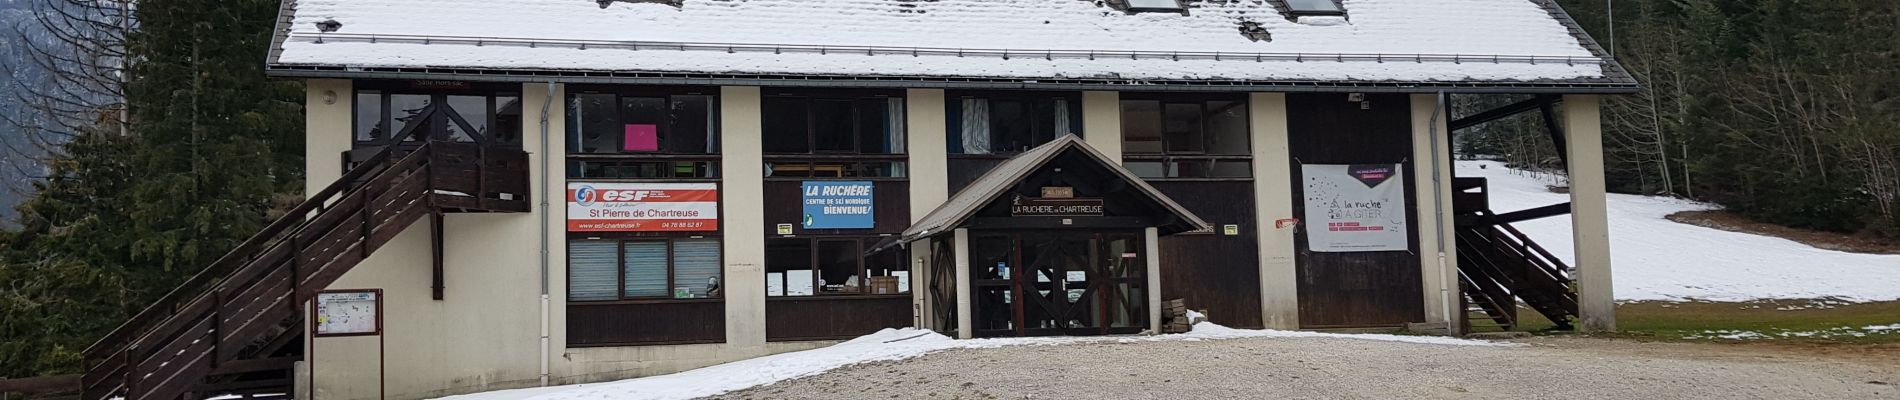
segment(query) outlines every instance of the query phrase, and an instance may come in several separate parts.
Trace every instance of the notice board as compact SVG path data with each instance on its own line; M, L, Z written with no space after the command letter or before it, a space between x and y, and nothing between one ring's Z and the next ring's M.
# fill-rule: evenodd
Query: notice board
M320 292L316 294L314 311L314 332L316 336L351 336L380 334L380 290L340 290Z

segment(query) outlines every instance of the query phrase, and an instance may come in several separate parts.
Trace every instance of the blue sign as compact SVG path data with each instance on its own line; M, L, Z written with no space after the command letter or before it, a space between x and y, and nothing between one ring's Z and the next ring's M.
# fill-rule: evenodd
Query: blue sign
M803 185L803 215L801 225L807 229L866 229L875 227L873 200L873 183L868 181L805 181Z

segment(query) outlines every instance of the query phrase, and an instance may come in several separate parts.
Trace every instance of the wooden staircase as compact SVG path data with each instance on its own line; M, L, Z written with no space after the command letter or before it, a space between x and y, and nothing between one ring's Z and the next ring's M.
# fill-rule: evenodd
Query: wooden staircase
M224 395L251 397L292 397L295 363L303 359L304 303L418 220L442 212L530 212L527 154L519 150L482 147L473 143L429 142L410 149L387 148L350 169L340 178L243 243L84 351L83 399L199 399Z
M1457 178L1454 182L1454 201L1458 222L1456 236L1458 263L1467 315L1474 313L1489 317L1500 330L1511 330L1521 327L1517 308L1520 302L1556 324L1553 329L1568 330L1574 329L1572 321L1578 314L1577 298L1570 269L1566 264L1502 218L1488 209L1484 180L1477 178ZM1465 318L1466 332L1471 330L1470 320Z

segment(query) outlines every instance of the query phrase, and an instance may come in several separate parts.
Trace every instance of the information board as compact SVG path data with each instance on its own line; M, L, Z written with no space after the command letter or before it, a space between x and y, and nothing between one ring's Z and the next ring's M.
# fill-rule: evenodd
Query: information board
M350 290L348 291L328 291L316 293L315 320L314 328L316 336L336 336L375 335L380 334L380 290Z
M1306 220L1310 222L1306 229L1310 251L1321 252L1409 251L1403 170L1399 164L1341 165L1306 164L1302 166Z

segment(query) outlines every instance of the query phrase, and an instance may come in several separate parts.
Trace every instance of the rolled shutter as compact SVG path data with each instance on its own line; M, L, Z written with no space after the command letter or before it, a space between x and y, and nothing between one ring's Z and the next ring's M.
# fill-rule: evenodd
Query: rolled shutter
M688 287L694 297L714 297L710 291L716 278L719 286L723 286L721 254L721 248L719 239L682 239L674 242L674 254L675 286Z
M667 286L667 243L663 241L634 241L625 243L623 251L624 266L626 279L625 288L625 297L669 297L670 292Z
M568 272L569 300L578 301L603 300L615 300L618 287L617 262L618 251L617 241L570 241L568 252Z

